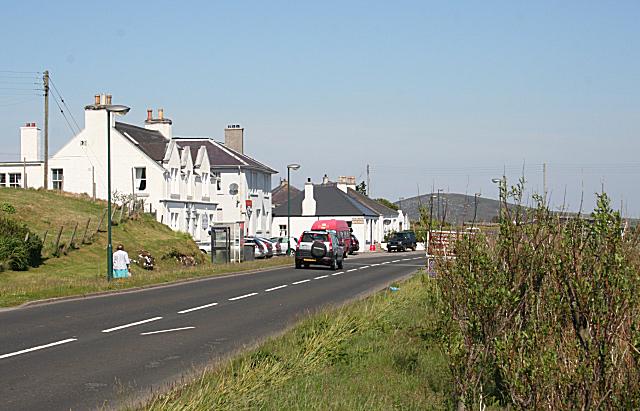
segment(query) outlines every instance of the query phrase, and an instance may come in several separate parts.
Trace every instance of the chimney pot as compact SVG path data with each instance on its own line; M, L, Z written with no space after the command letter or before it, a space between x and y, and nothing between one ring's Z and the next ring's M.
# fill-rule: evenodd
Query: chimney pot
M147 121L151 121L152 119L152 109L147 109Z
M164 116L163 109L164 108L159 108L158 111L158 117L161 121L162 120Z
M94 99L95 105L99 105L101 99L99 94L96 94L94 97Z
M311 178L308 178L307 181L309 183L311 183Z
M106 97L106 104L111 105L112 103L112 96L111 94L107 94Z

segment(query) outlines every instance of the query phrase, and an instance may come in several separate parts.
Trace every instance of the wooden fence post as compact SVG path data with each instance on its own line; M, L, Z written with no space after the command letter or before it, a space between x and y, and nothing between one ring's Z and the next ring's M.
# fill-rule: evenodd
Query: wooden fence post
M76 222L76 224L73 230L72 235L69 241L65 246L63 252L64 253L66 254L67 250L68 250L71 248L75 248L75 246L74 242L78 226L78 222Z
M99 232L103 221L107 213L107 209L105 209L103 213L101 219L100 217L99 223L96 230L96 233Z
M48 232L48 228L47 231L46 229L43 235L42 241L43 245L44 246L47 236Z
M119 225L120 224L122 223L122 219L125 206L124 204L123 204L120 209L120 213L118 221Z
M59 230L55 244L54 252L54 256L58 257L59 255L59 244L62 233L64 226L62 225Z
M86 238L88 230L91 220L91 218L89 218L86 224L86 225L82 239L82 242L80 243L85 244L86 242Z

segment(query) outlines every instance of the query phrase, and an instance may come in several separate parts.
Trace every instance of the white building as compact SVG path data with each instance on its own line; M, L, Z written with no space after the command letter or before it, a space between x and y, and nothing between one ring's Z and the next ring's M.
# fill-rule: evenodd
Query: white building
M182 138L173 136L172 121L164 117L163 110L158 110L158 118L153 118L152 110L147 110L147 119L142 127L116 121L114 114L109 122L105 104L111 104L111 95L96 95L95 103L85 107L85 128L49 159L49 188L77 193L86 193L96 198L107 199L107 127L110 127L112 193L135 194L136 199L143 199L147 210L155 213L158 220L176 230L187 232L197 241L207 239L207 227L214 225L229 225L237 234L236 241L241 235L270 234L271 224L271 177L276 171L244 154L244 129L237 124L226 127L224 144L209 138ZM42 188L44 176L44 163L41 156L39 131L34 123L28 123L21 131L21 162L0 163L0 186Z
M410 228L408 217L400 210L396 211L381 204L355 191L355 177L341 177L337 183L330 181L325 174L322 184L313 184L309 178L303 190L291 196L290 218L291 222L291 236L296 238L305 230L309 230L314 221L328 219L344 219L351 228L353 233L360 242L362 251L369 251L369 245L383 242L386 233ZM280 206L274 207L272 233L279 236L287 236L287 228L288 204L285 198Z

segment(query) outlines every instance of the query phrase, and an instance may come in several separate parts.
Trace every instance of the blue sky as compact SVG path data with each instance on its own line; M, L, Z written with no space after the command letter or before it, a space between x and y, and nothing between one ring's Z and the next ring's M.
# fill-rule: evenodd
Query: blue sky
M20 125L30 120L42 124L42 100L24 90L35 75L12 73L50 71L56 85L82 127L83 108L96 92L112 93L115 102L133 107L124 121L142 125L148 107L162 107L174 123L175 135L209 135L222 139L224 125L237 122L245 126L245 151L286 174L286 163L297 162L303 165L292 180L299 186L308 177L354 175L364 181L366 165L370 163L372 194L395 200L436 189L496 197L491 179L504 171L511 180L524 172L530 191L542 190L542 163L548 163L548 184L552 204L578 208L583 191L585 208L593 207L593 193L603 186L628 215L640 217L640 194L635 189L640 172L640 24L640 1L523 2L329 1L318 2L250 1L206 2L43 2L23 1L6 4L0 17L0 33L4 39L0 67L0 160L18 159ZM52 154L73 135L52 101L50 134Z

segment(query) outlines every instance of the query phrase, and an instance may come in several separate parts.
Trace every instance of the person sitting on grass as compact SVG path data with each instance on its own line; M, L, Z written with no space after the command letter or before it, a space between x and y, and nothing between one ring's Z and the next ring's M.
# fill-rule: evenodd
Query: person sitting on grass
M113 279L122 278L126 278L130 277L129 269L130 261L128 254L124 249L123 245L119 244L117 247L117 251L113 254Z

